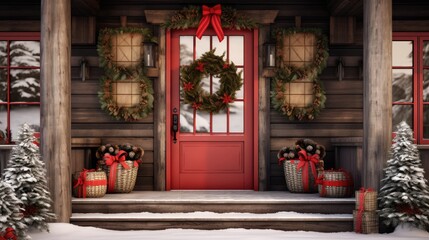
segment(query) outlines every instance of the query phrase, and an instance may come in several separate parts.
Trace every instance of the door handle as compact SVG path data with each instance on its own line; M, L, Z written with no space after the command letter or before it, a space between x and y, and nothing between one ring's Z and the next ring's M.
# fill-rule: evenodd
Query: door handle
M172 120L173 126L172 124L173 138L173 143L175 144L177 141L176 135L178 131L178 124L179 120L178 118L178 114L173 114L172 116Z

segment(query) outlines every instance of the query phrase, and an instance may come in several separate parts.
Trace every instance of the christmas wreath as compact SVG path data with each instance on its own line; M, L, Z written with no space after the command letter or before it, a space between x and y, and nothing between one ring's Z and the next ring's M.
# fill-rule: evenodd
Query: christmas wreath
M144 118L152 112L154 99L153 94L153 89L150 80L142 73L143 69L137 70L136 69L136 73L132 75L127 78L123 78L124 74L118 73L116 75L112 75L111 80L106 77L101 78L101 90L98 94L101 108L107 112L116 119L122 119L128 121L138 120ZM114 98L113 89L113 83L122 81L127 80L129 81L131 79L139 83L138 85L140 89L136 90L140 92L140 101L135 106L129 107L124 107L118 105Z
M306 119L311 120L315 118L324 107L326 99L325 92L321 83L317 78L317 75L325 68L328 57L328 46L326 37L317 29L278 29L274 31L276 39L277 55L276 59L279 67L277 67L272 83L271 100L273 107L291 120L296 119L301 120ZM301 67L286 63L282 56L284 53L290 51L285 48L283 39L297 33L313 34L315 37L316 48L313 61ZM297 82L305 79L310 80L313 84L312 92L314 97L312 103L304 107L297 107L287 101L287 83L293 82Z
M274 108L275 109L292 120L296 119L301 120L305 119L312 120L316 117L325 106L326 97L322 86L320 82L316 79L312 80L313 86L312 90L314 97L313 102L305 107L297 107L287 101L287 87L283 80L278 78L279 77L274 77L271 88L271 102Z
M117 73L120 72L124 74L132 74L135 70L144 66L142 57L137 64L133 64L129 66L122 66L115 63L114 59L114 55L112 52L113 48L112 43L112 37L123 34L137 34L141 35L142 41L149 38L149 41L154 41L152 34L149 29L143 28L121 27L123 28L105 28L100 31L98 41L97 49L99 56L100 65L105 69L105 71ZM141 45L141 41L138 43ZM140 47L143 48L143 46Z
M274 32L276 40L277 57L278 67L276 71L277 77L285 81L293 81L293 80L306 78L307 79L312 79L318 75L326 66L327 60L329 56L328 49L328 45L326 36L318 29L295 29L276 29ZM283 39L291 36L298 33L302 33L315 35L316 41L316 50L313 61L309 64L302 67L298 67L290 64L285 63L282 56L287 49L285 49L284 43Z
M194 61L189 66L183 66L181 70L180 83L182 87L181 95L185 102L186 103L191 105L194 109L216 113L228 107L236 98L236 92L241 88L242 84L241 72L237 74L237 68L233 63L229 63L223 60L224 55L218 56L214 54L215 49L214 49L203 54L202 57ZM211 94L202 88L202 80L204 76L211 76L220 78L220 87L216 92Z

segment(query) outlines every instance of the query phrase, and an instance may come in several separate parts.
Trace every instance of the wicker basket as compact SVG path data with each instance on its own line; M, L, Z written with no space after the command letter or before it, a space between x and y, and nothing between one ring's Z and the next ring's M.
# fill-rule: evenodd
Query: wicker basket
M350 197L353 193L353 180L350 174L343 170L325 170L319 176L318 181L319 185L318 187L319 193L321 197Z
M124 162L131 168L129 169L125 169L121 164L117 164L116 174L116 178L113 189L110 185L108 189L112 189L113 190L108 192L121 193L127 193L131 192L134 188L136 181L138 169L138 165L134 165L134 161L130 161L128 160ZM106 170L108 180L108 184L110 184L110 171L111 167L105 166L104 165L105 172Z
M353 211L354 223L354 231L358 233L362 233L366 234L373 233L379 233L379 217L376 211L364 211L360 213L356 210Z
M107 179L105 171L97 171L91 170L89 171L83 171L87 173L84 181L83 178L81 184L77 184L82 171L76 172L73 176L73 196L80 198L98 198L102 197L106 194L107 188ZM86 184L86 192L82 189Z
M356 200L356 210L359 210L362 206L364 211L373 211L377 210L377 193L376 191L366 190L360 190L355 192ZM361 199L365 199L364 200L361 204ZM363 206L360 205L363 204ZM363 193L363 197L362 195Z
M297 166L299 162L299 160L285 160L287 161L283 161L283 165L287 187L290 192L303 193L303 192L312 193L317 192L317 188L316 181L315 177L313 176L310 164L308 166L308 181L309 185L307 191L304 187L303 177L302 172L303 168L302 168L297 171Z

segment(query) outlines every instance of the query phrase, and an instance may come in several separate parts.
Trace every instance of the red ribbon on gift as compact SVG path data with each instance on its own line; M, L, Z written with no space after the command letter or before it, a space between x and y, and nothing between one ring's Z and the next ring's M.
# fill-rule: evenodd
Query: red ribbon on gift
M318 177L316 183L316 184L321 185L322 185L322 191L320 194L320 196L326 196L326 188L327 186L334 187L350 187L348 191L349 196L350 195L352 190L353 182L350 173L347 172L341 169L337 171L339 171L344 173L346 177L346 180L324 180L324 176L323 174Z
M7 229L6 227L5 233L0 235L0 240L17 240L17 236L14 229L10 227L8 227Z
M73 184L73 188L78 188L78 197L86 198L87 193L86 195L87 187L90 186L96 186L108 184L106 180L88 180L86 179L87 175L87 173L91 172L95 172L95 169L87 170L89 169L83 169L80 174L77 180L75 180Z
M308 167L310 164L312 174L315 180L317 180L317 173L316 164L318 164L320 158L318 154L310 155L309 156L305 150L300 150L298 153L299 158L299 162L297 166L297 171L299 171L302 167L302 177L304 192L309 192L310 183L309 182L309 172ZM294 160L290 160L293 162L294 164ZM316 181L315 184L316 186Z
M215 7L210 8L204 5L203 4L202 11L202 18L200 21L198 28L196 32L196 36L200 39L201 39L204 32L207 28L211 22L213 28L220 42L224 39L224 35L221 24L221 20L220 17L222 12L220 3L214 6Z
M373 192L374 190L370 188L366 189L362 187L359 191L357 196L359 199L360 206L359 206L356 218L356 227L355 231L358 233L362 233L362 220L363 214L365 207L365 196L367 192Z
M121 150L115 155L111 155L107 153L105 154L103 159L104 159L107 166L110 166L109 180L108 185L108 192L113 192L114 190L116 180L117 168L118 164L121 164L124 169L130 169L130 167L125 162L127 154L125 151Z

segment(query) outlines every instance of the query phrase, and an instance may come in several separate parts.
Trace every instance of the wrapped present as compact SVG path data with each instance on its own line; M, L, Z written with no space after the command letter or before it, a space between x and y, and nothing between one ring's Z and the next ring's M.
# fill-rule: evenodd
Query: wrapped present
M354 231L357 233L362 233L366 234L375 233L379 233L379 217L376 211L365 211L355 210L353 211L354 223Z
M90 170L84 169L82 171L76 172L73 176L73 196L80 198L97 198L102 197L106 194L107 188L107 179L106 175L104 171L97 171L94 169Z
M283 165L285 174L285 178L287 186L290 192L303 192L308 193L317 192L317 186L316 182L317 178L317 166L319 163L319 154L309 155L305 150L300 150L298 153L298 159L289 160L283 161Z
M361 188L360 190L355 192L356 200L356 210L369 211L373 211L377 210L377 192L371 189L367 189Z
M339 169L341 170L326 170L322 172L319 176L317 180L319 193L321 197L350 197L353 193L353 180L350 173L346 171Z
M104 168L107 173L108 183L108 187L107 191L110 193L127 193L131 192L134 188L137 177L138 168L139 166L140 160L134 161L126 160L127 153L123 150L119 150L117 154L113 156L107 153L104 156L104 161L105 163Z

